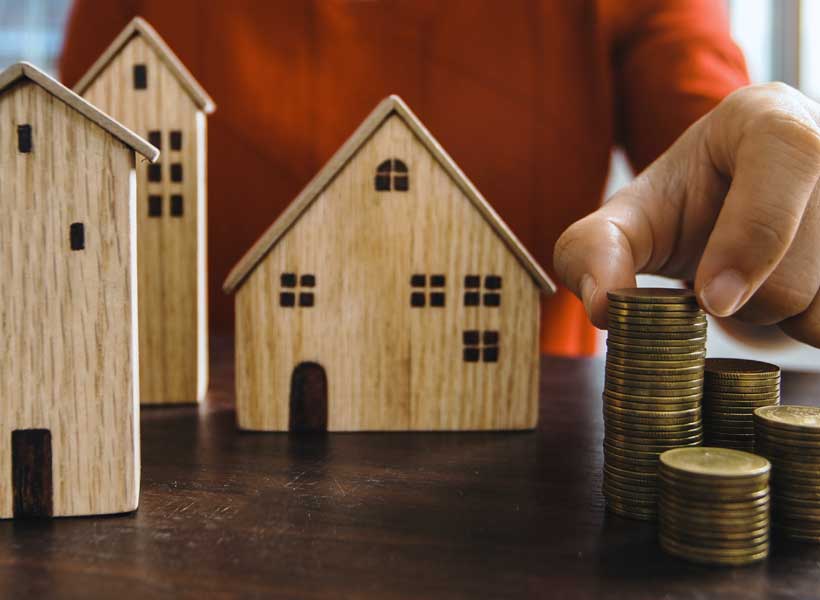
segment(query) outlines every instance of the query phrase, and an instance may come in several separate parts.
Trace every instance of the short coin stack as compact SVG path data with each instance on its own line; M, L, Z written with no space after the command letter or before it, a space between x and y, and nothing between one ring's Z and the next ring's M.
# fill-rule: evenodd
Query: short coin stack
M605 430L604 449L605 461L603 490L609 510L626 517L650 520L657 516L658 457L663 451L680 446L699 445L702 441L701 405L706 334L706 320L692 291L660 288L634 288L609 292L609 326L605 389L603 393Z
M662 548L669 553L694 562L718 565L743 565L765 559L769 550L769 486L770 464L766 459L747 452L722 448L701 447L675 449L663 453L660 458L659 540Z
M772 515L775 531L789 538L805 541L820 542L820 408L805 406L771 406L757 409L754 414L756 433L756 452L772 462Z
M754 451L754 423L753 412L758 407L780 404L780 369L775 365L759 361L724 358L708 358L705 365L703 408L703 422L706 445Z

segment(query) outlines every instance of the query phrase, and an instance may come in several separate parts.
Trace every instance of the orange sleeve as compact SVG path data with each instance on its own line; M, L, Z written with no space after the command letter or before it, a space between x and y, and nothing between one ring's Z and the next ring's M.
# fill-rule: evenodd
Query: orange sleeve
M675 141L687 127L712 108L731 91L749 83L742 53L730 36L728 18L724 2L720 0L631 0L618 3L624 12L616 17L612 56L616 90L617 140L625 149L636 171L642 170Z
M72 6L67 25L65 38L59 62L60 80L69 86L73 86L132 18L138 14L137 2L125 0L75 0Z

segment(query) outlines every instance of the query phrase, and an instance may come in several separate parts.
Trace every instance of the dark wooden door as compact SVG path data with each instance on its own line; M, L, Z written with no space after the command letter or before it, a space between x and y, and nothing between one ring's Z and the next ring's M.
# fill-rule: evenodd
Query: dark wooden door
M322 432L327 431L327 412L328 408L327 393L327 380L324 368L317 363L307 362L298 365L294 370L291 382L289 430L296 432Z
M15 517L50 517L53 512L52 459L51 435L48 429L28 429L12 431L12 471L13 511Z

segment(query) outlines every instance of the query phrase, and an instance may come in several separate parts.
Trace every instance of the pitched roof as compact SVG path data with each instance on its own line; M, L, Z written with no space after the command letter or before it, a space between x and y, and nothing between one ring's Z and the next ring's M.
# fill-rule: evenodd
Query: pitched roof
M84 94L88 88L109 63L134 36L141 35L148 44L156 51L160 58L173 74L195 103L199 109L210 115L215 109L214 102L152 26L142 18L138 16L133 19L114 40L85 74L74 86L75 91L80 94Z
M158 158L159 150L133 132L33 65L26 62L20 62L10 66L0 73L0 93L22 78L30 80L74 109L78 112L104 129L113 136L152 162Z
M436 159L532 277L544 294L554 293L555 286L547 275L500 217L399 96L394 95L384 99L289 206L263 234L232 269L223 285L223 289L227 294L235 291L258 264L293 225L386 119L395 114L401 118L426 148Z

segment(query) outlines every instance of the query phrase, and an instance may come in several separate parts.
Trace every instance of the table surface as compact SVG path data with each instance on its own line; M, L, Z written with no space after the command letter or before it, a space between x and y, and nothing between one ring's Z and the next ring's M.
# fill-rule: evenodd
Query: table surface
M602 360L542 359L540 424L536 431L511 433L459 433L287 435L237 432L234 421L232 347L229 339L215 340L210 394L202 407L155 407L142 412L142 503L137 513L116 517L0 522L0 598L35 596L144 598L177 597L428 598L432 597L669 598L820 598L820 546L777 542L767 563L739 569L697 567L661 553L653 525L607 515L600 490L603 428L601 412ZM820 404L820 375L786 373L783 379L783 402Z

